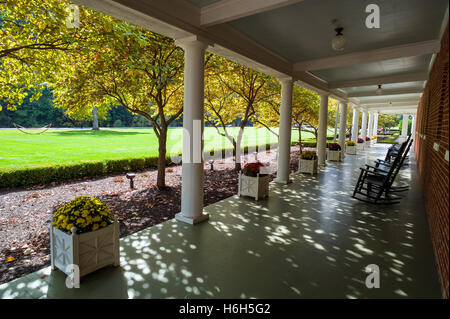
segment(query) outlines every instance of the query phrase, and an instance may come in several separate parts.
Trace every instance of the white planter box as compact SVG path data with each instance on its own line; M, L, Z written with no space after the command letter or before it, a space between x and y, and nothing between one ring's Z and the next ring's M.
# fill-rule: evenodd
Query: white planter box
M356 155L357 151L356 153L357 147L355 146L349 146L347 145L345 146L346 154L352 155Z
M370 141L365 141L365 146L367 147L371 147L372 143L371 139Z
M318 161L318 159L312 160L308 160L299 158L299 168L298 172L301 173L308 173L313 174L317 173Z
M364 150L365 144L365 142L361 143L356 143L357 149L360 150Z
M261 198L265 198L268 197L269 183L269 175L260 176L259 173L257 177L246 176L240 172L239 177L238 196L247 196L254 197L256 201Z
M80 271L79 276L81 277L85 275L108 265L119 266L120 261L119 224L116 218L112 224L98 230L81 234L72 233L68 234L51 226L50 230L51 262L52 270L57 268L68 275L73 272L66 267L71 264L77 265Z
M342 151L328 150L327 156L327 160L330 161L342 161Z

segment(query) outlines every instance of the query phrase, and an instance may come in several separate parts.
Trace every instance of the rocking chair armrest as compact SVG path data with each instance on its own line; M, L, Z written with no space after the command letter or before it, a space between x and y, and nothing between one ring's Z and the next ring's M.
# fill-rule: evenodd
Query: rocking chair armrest
M365 176L369 176L367 175L374 176L385 177L386 175L378 173L376 169L375 171L370 170L367 168L360 167L361 172L362 170L361 174L365 173Z
M378 159L374 162L378 165L380 164L383 165L388 166L392 165L392 162L385 161L385 160Z
M377 167L375 167L367 164L365 165L367 168L368 171L370 167L371 168L375 170L376 171L385 172L383 173L388 173L388 171L381 169Z

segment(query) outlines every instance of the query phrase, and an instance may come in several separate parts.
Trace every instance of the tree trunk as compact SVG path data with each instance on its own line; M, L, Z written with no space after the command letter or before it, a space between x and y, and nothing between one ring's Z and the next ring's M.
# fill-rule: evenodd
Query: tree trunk
M166 188L165 181L166 156L167 138L167 128L163 127L162 127L160 131L159 140L158 138L159 146L158 164L157 183L157 188L162 189Z
M235 169L236 171L240 171L241 169L241 161L240 163L241 157L240 159L241 153L241 144L243 133L243 129L242 127L239 131L236 142L233 146L234 146L235 150Z
M94 105L92 112L93 117L92 130L99 130L98 117L97 109Z

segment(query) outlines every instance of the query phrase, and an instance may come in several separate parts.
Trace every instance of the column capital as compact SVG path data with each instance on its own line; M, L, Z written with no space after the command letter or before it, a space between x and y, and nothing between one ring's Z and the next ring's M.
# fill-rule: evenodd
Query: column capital
M285 77L277 77L277 80L283 85L293 85L293 81L294 82L292 77L287 76Z
M181 47L185 49L189 47L197 47L202 49L206 49L209 46L213 45L213 42L210 41L205 38L202 37L197 35L194 35L186 37L183 38L175 39L175 45Z

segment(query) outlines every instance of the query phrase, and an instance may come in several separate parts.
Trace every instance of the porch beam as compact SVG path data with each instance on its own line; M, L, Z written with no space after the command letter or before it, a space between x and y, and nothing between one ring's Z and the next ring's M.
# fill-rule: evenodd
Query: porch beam
M384 90L383 88L382 94L376 94L376 87L373 87L375 88L371 91L357 92L358 93L348 94L349 99L350 98L361 97L370 97L383 96L396 95L405 94L422 93L424 89L423 87L411 88L402 89L390 90Z
M352 87L356 87L374 85L394 83L398 83L418 81L423 81L428 79L428 72L421 72L419 73L413 73L397 75L384 76L380 77L366 78L354 80L344 81L329 82L328 86L330 89Z
M440 49L440 40L432 40L428 41L425 41L390 47L351 53L345 54L337 56L303 61L294 64L294 71L308 71L326 69L349 66L358 64L362 64L415 56L420 56L429 54L438 53Z
M274 182L282 184L288 184L290 181L289 177L290 173L290 153L291 137L292 115L293 78L280 78L279 80L281 84L281 101L280 120L279 135L277 171L277 176Z
M371 99L370 98L366 99L360 99L360 103L365 105L376 104L384 104L405 103L411 103L409 104L418 103L420 100L420 96L414 97L396 97L381 99L372 99L376 97L375 96Z
M302 0L249 0L245 1L239 0L223 0L200 9L200 22L202 26L209 26L229 22L241 18L249 16L282 7L304 1Z

